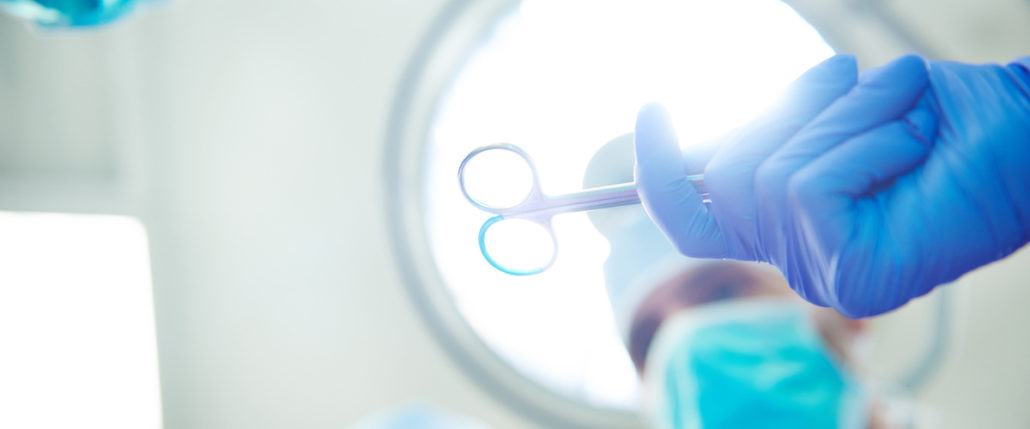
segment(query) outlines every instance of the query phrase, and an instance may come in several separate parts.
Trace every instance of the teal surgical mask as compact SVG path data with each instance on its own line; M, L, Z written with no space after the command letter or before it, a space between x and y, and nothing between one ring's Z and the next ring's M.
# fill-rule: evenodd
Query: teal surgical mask
M805 304L792 299L754 299L732 301L695 308L667 320L657 334L648 356L645 378L648 391L648 403L655 427L683 429L778 428L865 428L867 423L867 401L856 379L826 345L815 326Z
M46 27L79 27L92 26L104 24L119 18L132 10L138 1L134 0L0 0L0 8L16 16L29 20Z

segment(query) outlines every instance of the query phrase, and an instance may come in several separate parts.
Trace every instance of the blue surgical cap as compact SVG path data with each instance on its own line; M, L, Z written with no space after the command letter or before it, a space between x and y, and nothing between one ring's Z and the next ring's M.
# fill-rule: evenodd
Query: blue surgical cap
M640 204L593 211L588 214L591 221L609 242L610 251L604 265L606 289L617 328L621 337L627 344L634 315L641 304L667 279L698 263L696 259L687 258L679 254L657 227L653 223ZM634 181L633 174L634 155L632 134L626 134L607 143L595 153L588 165L584 179L584 187L588 188L630 182Z

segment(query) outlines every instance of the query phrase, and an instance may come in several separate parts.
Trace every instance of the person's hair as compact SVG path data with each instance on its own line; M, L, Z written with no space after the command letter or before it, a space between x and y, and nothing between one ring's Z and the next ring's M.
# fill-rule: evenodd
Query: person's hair
M736 298L749 295L759 279L758 275L745 264L726 261L714 261L687 269L666 281L655 292L671 287L675 288L675 292L662 298L674 300L685 308ZM657 332L668 315L664 312L643 312L635 315L629 335L627 349L638 372L643 373L647 354Z
M664 320L658 315L647 315L644 318L634 321L632 329L629 335L628 347L628 351L632 361L638 372L642 373L645 365L647 353L656 333Z

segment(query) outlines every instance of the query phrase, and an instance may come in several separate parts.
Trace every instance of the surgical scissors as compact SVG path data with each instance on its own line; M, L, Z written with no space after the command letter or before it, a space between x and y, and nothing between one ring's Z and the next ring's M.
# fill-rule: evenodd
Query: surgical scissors
M552 266L557 256L557 241L551 221L555 215L563 213L595 210L640 203L634 182L592 188L564 195L550 196L543 193L535 165L529 155L518 146L506 143L500 143L480 147L470 152L460 164L458 174L462 193L471 204L482 210L495 215L485 221L479 231L478 238L480 250L487 262L500 271L514 275L529 275L541 273ZM517 155L525 161L531 174L532 183L528 192L522 200L512 205L498 207L486 204L474 198L467 189L465 173L467 165L477 156L489 151L508 151ZM486 246L486 235L488 230L499 222L511 219L527 220L539 225L549 234L552 247L551 257L544 265L526 269L506 266L492 257ZM704 187L703 174L686 176L691 181L707 204L709 196Z

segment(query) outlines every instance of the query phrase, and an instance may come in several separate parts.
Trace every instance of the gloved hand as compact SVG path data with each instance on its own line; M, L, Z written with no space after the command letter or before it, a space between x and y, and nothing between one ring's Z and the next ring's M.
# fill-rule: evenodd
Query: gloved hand
M797 293L813 303L835 307L845 315L860 317L887 312L974 268L1007 255L1027 242L1030 228L1030 75L1022 66L972 65L944 62L927 63L911 55L864 73L854 87L854 63L848 57L835 57L808 72L794 85L782 109L731 137L705 167L705 181L713 203L706 207L685 178L679 152L674 133L661 107L650 105L641 110L637 124L637 186L646 210L681 252L689 256L765 261L777 266Z

